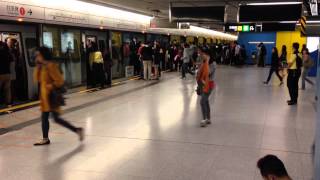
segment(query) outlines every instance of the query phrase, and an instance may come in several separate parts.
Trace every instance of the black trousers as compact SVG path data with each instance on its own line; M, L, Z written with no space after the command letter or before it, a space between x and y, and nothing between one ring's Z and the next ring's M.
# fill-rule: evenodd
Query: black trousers
M183 63L182 66L182 76L183 78L186 77L186 73L189 73L193 75L193 73L189 68L189 63Z
M275 68L271 67L269 73L267 80L267 82L269 82L273 73L275 72L280 81L282 81L282 78L279 73L279 69L277 68Z
M74 132L77 132L77 128L68 122L61 118L60 119L59 113L55 112L51 112L53 117L54 121L64 127ZM49 128L50 127L49 120L49 116L50 112L42 112L42 127L43 139L48 138Z
M289 69L288 72L287 84L291 100L291 101L296 102L297 102L299 89L299 84L298 86L299 79L301 75L301 70L297 69L295 70Z
M98 84L102 87L104 87L106 83L106 78L103 65L102 63L93 63L92 68L93 77L93 81L91 82L93 82L92 86L94 87Z

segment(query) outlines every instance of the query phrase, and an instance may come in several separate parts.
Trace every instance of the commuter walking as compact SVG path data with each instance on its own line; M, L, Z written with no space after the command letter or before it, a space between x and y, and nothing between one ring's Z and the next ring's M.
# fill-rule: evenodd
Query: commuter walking
M305 85L306 83L304 82L308 82L310 85L314 85L314 83L307 77L311 68L314 66L314 62L309 53L309 51L307 48L302 51L303 66L302 81L302 90L305 90Z
M49 49L45 47L41 47L37 50L36 63L37 61L37 66L34 73L35 81L39 83L40 91L40 106L42 113L42 128L43 138L41 141L34 144L36 146L46 145L50 144L49 135L48 137L49 131L49 116L51 112L55 122L72 131L78 135L81 142L84 138L84 134L83 129L74 126L68 122L60 118L60 105L56 105L53 101L57 100L56 98L52 98L53 93L58 91L58 89L63 88L64 81L61 71L60 73L59 65L52 60L52 55Z
M95 88L97 84L100 84L101 88L104 88L106 83L106 78L104 70L104 62L102 53L98 49L98 45L94 42L92 42L92 46L93 52L90 53L89 58L90 67L93 74L93 88Z
M152 69L153 52L151 45L151 43L147 43L141 50L141 56L143 61L144 75L144 80L149 80L151 79Z
M186 77L186 73L191 73L189 74L194 75L194 73L190 70L189 65L191 61L192 55L192 50L188 44L185 44L184 47L182 61L182 79L185 79Z
M2 95L3 94L4 94L5 102L4 102L6 106L9 106L11 103L11 77L10 64L11 64L8 46L7 45L6 43L0 41L0 93L2 89L3 91Z
M283 78L280 76L279 71L280 62L279 60L278 51L276 47L273 47L272 52L271 68L270 68L268 77L266 81L265 80L264 84L268 84L270 80L273 73L275 72L280 81L280 85L284 84L283 83Z
M199 53L201 57L202 63L200 67L199 71L197 75L197 81L198 85L197 92L201 97L200 103L202 112L203 118L200 123L201 128L207 126L205 125L211 124L211 114L209 98L212 91L214 87L214 78L215 74L216 64L213 58L210 58L210 53L209 49L205 48L199 49Z
M298 86L299 79L301 75L301 68L303 64L302 59L299 54L299 43L293 43L293 54L292 54L290 59L288 59L288 73L287 84L291 100L287 101L288 105L295 105L297 104L299 89L299 84Z

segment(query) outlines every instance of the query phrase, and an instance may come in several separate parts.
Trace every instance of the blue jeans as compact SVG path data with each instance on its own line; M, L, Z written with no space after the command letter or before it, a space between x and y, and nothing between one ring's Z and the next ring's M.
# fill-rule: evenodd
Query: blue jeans
M203 119L206 120L210 120L211 116L210 104L209 99L209 98L211 94L212 90L208 90L210 91L207 93L204 92L202 93L200 103L203 116Z

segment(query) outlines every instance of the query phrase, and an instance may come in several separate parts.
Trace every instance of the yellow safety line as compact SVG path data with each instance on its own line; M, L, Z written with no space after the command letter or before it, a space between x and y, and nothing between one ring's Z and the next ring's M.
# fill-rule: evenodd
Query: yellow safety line
M15 111L15 110L24 108L32 106L37 105L41 102L39 101L33 101L31 102L22 104L13 106L8 108L2 109L0 109L0 113L5 113ZM96 90L99 90L99 88L90 88L92 89L87 89L76 92L78 93L84 93ZM141 77L137 76L135 76L129 79L127 80L137 80ZM112 85L117 85L122 83L123 81L122 82L112 83Z
M18 105L11 107L3 109L0 110L0 113L8 112L23 108L32 106L37 105L41 102L38 101L35 101L27 103L19 105Z

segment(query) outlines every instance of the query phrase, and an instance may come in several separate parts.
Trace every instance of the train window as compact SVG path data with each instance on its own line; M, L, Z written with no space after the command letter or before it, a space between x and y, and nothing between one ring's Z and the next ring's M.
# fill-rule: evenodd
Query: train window
M26 47L27 55L28 58L27 58L29 66L34 67L36 65L35 60L35 55L37 47L37 42L36 38L27 38L26 37L25 42Z
M105 48L106 48L105 43L105 41L103 40L99 40L99 50L102 52L104 52Z

